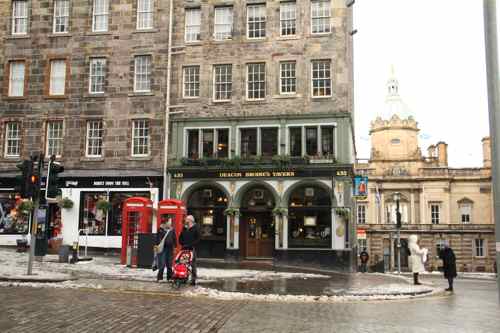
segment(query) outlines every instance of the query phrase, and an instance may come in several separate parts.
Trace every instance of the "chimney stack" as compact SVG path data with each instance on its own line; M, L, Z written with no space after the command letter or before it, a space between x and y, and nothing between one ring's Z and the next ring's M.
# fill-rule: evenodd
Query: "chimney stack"
M483 167L486 168L491 168L491 144L490 137L486 137L482 139L483 157Z
M448 162L447 147L448 146L445 142L441 141L437 143L438 157L438 165L442 167L446 167L448 166Z

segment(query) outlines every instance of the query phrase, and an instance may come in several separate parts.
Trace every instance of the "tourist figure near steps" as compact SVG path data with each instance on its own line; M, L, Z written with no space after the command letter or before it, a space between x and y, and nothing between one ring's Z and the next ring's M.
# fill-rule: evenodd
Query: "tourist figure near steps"
M443 263L444 276L448 281L449 287L445 290L453 292L453 280L457 277L456 264L456 259L455 255L453 251L449 246L448 242L445 242L444 249L439 252L439 258L442 259Z
M421 248L418 244L418 237L415 235L411 235L409 238L409 245L408 245L411 255L409 259L411 269L413 273L414 283L416 285L420 285L419 279L419 273L425 272L425 268L424 265L426 261L427 257L428 250L425 248Z
M183 249L191 250L193 254L192 259L192 277L191 284L196 285L197 271L196 255L195 246L200 242L200 234L199 229L197 225L193 216L191 215L187 215L184 222L184 227L179 237L179 242Z
M161 223L160 227L157 233L155 245L155 250L157 254L158 262L158 269L157 282L163 280L164 272L166 266L167 269L167 280L170 280L172 276L172 258L176 244L176 238L175 231L172 227L171 221L167 221Z
M369 259L369 255L367 252L366 248L364 248L362 252L360 254L361 267L361 271L362 273L366 273L367 271L367 266Z

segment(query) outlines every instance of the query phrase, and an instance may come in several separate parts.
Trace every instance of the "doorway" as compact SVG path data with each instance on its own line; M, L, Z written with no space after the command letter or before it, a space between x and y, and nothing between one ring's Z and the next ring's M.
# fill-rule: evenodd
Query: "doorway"
M409 259L408 261L409 255L408 240L406 239L401 238L401 246L400 253L398 253L397 248L397 240L394 240L394 246L395 260L394 264L397 269L397 265L398 255L401 255L401 269L405 271L408 271L410 267L409 266Z
M274 197L270 191L263 187L260 187L249 190L243 197L242 204L240 210L240 247L243 258L272 258L274 249L275 237L275 225L272 210L274 207Z

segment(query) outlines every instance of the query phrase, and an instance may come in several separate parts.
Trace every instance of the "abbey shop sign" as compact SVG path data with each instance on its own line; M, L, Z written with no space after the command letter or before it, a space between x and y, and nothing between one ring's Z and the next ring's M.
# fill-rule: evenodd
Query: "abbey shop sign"
M214 171L210 170L182 171L172 171L171 174L173 179L193 179L208 178L225 179L229 178L233 179L258 178L292 178L315 177L329 177L333 176L340 177L349 177L353 171L347 168L341 169L327 168L329 169L289 170L262 170Z

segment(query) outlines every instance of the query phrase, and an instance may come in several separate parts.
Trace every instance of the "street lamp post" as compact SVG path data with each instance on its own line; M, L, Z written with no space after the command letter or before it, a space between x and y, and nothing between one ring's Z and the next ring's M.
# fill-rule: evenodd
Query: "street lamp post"
M399 275L401 272L401 241L400 237L401 221L400 204L400 200L401 196L399 192L395 192L393 195L393 199L396 203L396 218L397 240L397 269Z

